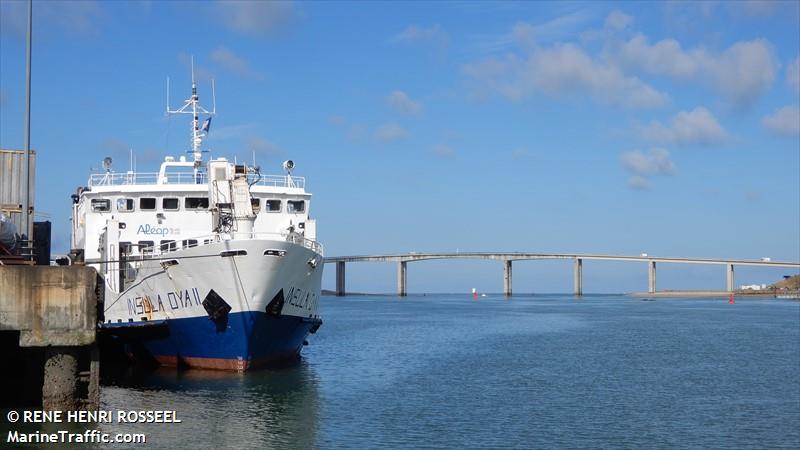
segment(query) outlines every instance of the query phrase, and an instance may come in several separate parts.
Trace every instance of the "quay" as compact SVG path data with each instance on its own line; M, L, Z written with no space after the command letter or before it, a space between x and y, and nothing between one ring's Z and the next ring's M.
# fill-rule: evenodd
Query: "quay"
M510 252L459 252L455 253L417 253L326 257L323 262L336 265L336 296L346 296L345 279L345 264L349 262L397 262L397 296L407 296L407 264L411 262L440 259L497 260L503 262L503 293L507 296L512 296L512 265L513 261L534 260L561 260L565 259L574 261L574 292L577 297L583 295L583 262L592 260L603 261L625 261L646 263L648 270L648 293L656 293L656 271L657 263L720 265L725 267L727 293L734 293L734 266L745 266L775 267L800 269L800 262L734 259L694 258L672 257L656 257L644 255L635 256L588 254L557 254Z
M4 265L0 264L0 352L3 356L5 385L0 393L0 404L17 405L40 405L46 410L97 409L99 397L99 353L96 341L97 307L97 273L93 268L82 266L56 266Z

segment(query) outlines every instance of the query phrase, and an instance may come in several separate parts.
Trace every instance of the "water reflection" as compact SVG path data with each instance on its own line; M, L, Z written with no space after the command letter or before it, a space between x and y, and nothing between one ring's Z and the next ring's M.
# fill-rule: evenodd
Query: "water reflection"
M105 379L102 391L101 408L107 410L176 410L182 424L103 424L102 429L107 432L147 433L148 446L171 448L185 447L192 448L262 448L313 447L317 439L319 403L319 381L313 369L301 359L296 365L282 368L241 373L195 370L180 371L170 368L160 368L150 372L134 369Z

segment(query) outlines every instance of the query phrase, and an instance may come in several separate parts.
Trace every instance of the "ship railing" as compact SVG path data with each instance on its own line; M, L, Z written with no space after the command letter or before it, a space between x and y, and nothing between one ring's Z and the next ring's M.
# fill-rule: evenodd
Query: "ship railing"
M91 174L88 181L88 186L149 185L182 185L207 184L208 178L205 172L192 173L188 172L167 172L162 176L157 172L127 172L123 173L110 172L102 174ZM251 175L251 183L257 186L284 187L293 188L305 188L305 178L285 175L261 175L260 177Z
M272 233L264 232L238 233L234 232L233 234L225 234L219 233L201 236L191 237L166 243L156 244L146 247L140 247L138 255L128 256L127 261L145 260L163 256L167 256L179 250L194 247L199 247L210 244L233 239L241 239L245 240L254 239L266 239L289 242L300 245L321 255L324 255L324 248L322 244L314 240L297 233Z

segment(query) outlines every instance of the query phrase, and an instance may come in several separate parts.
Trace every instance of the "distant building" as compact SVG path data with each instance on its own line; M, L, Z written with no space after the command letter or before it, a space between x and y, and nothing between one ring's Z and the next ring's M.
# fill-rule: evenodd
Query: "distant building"
M758 291L763 290L767 288L766 284L757 285L759 284L752 284L750 285L742 285L740 286L740 290L749 290Z

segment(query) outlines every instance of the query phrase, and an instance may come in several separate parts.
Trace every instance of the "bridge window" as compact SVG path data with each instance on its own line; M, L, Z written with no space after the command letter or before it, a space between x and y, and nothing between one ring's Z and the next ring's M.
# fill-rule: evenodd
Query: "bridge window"
M261 208L260 205L260 199L256 198L251 198L251 206L253 210L254 213L257 214L259 213Z
M117 201L117 211L122 212L128 212L134 210L134 200L129 198L118 198Z
M154 198L141 198L140 201L140 210L155 210L156 208L156 199Z
M187 240L183 240L182 243L182 247L184 248L188 248L195 247L198 245L198 241L194 239L189 239Z
M119 247L121 255L130 255L132 250L132 243L130 242L119 242Z
M92 199L91 202L91 208L92 212L106 212L110 210L110 200L106 199Z
M149 255L153 253L154 241L140 241L138 242L139 252L143 255Z
M162 207L164 211L177 211L179 208L179 202L178 198L163 198L162 201Z
M266 200L266 211L269 212L280 212L281 210L281 200L273 199L268 199L270 200Z
M287 201L287 212L292 213L301 213L305 211L305 202L301 200L299 201L295 201L289 200L291 201Z
M209 199L206 197L186 197L185 200L185 208L193 210L202 209L208 209L209 203Z
M169 251L173 251L177 249L177 245L176 241L172 240L161 240L160 243L160 249L162 252Z

